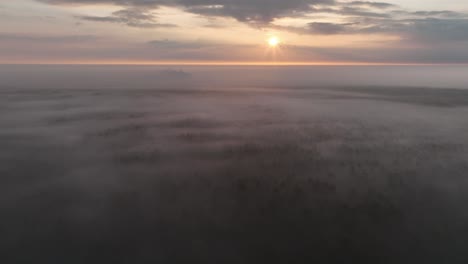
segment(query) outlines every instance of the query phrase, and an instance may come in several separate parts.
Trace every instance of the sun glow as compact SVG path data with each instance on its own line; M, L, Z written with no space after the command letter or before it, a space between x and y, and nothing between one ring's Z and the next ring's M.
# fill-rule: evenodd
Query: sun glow
M280 41L278 37L272 36L274 37L270 37L268 40L268 45L271 47L277 47L280 43Z

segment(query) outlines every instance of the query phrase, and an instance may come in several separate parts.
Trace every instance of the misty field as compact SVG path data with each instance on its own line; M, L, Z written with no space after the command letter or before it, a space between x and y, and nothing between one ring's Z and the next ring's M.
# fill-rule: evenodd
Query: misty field
M105 88L94 86L63 88L44 85L40 88L7 86L0 87L0 253L2 263L468 263L468 90L459 89L373 86L287 87L276 86L188 87L167 85L162 88L142 88L135 84L126 88ZM163 73L183 79L191 77L177 71Z

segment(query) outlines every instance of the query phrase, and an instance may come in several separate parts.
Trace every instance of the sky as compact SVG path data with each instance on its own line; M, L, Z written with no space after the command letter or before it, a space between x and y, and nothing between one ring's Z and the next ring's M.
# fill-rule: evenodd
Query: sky
M384 2L321 0L116 0L0 0L0 63L41 63L166 64L172 63L241 64L445 64L468 64L468 1L456 0L389 0ZM268 39L278 37L280 44L274 47L268 45Z

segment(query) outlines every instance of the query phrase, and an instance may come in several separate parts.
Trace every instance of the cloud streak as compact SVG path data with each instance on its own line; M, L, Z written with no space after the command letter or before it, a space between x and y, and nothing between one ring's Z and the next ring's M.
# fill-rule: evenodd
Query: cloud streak
M402 41L407 41L423 43L427 45L434 43L444 43L464 41L468 41L468 14L460 12L450 11L445 10L439 11L407 11L395 5L388 4L377 2L363 2L359 1L348 3L337 3L333 7L317 8L313 11L323 14L339 15L342 22L318 22L314 21L306 23L302 27L298 26L294 26L278 27L286 30L302 34L325 35L362 35L381 34L399 36Z
M30 35L18 34L6 33L0 34L0 41L7 42L11 42L44 43L58 43L56 42L65 43L82 43L93 42L99 39L99 37L92 35L66 35L62 36L44 35L37 35L39 34Z
M79 16L80 19L91 21L100 22L105 22L125 24L131 27L144 28L170 27L176 27L176 24L166 23L161 23L157 22L156 16L149 10L142 8L130 8L124 9L114 12L111 16L102 16L104 17L96 16Z

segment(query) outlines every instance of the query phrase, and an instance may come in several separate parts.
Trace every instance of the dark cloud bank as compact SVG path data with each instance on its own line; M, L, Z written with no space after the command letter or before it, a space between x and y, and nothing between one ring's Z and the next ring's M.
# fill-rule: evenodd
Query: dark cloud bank
M127 8L153 9L162 6L175 6L183 8L189 12L210 16L222 16L233 17L240 21L263 23L271 22L275 18L294 15L296 13L301 13L310 9L310 5L319 4L333 4L334 0L292 0L288 1L278 0L258 0L254 1L248 0L233 1L227 0L148 0L129 0L131 1L115 0L92 1L86 0L41 0L44 2L54 4L89 4L104 3L120 5Z
M103 3L120 5L123 9L118 11L107 17L89 16L80 17L81 19L93 21L120 23L135 27L174 27L172 23L158 21L157 17L151 12L161 6L175 6L189 12L209 17L230 17L248 23L263 27L269 27L274 19L285 17L297 17L310 18L311 22L302 28L282 28L284 29L304 33L329 35L333 34L364 34L387 33L401 35L406 38L422 40L468 40L468 14L448 10L432 11L408 11L396 5L380 2L357 1L344 3L331 0L294 0L290 1L274 0L245 0L239 1L217 0L134 0L125 1L121 0L103 0L99 1L81 0L40 0L45 3L55 4L92 4ZM344 23L327 23L315 20L310 16L318 13L338 14L350 22Z

